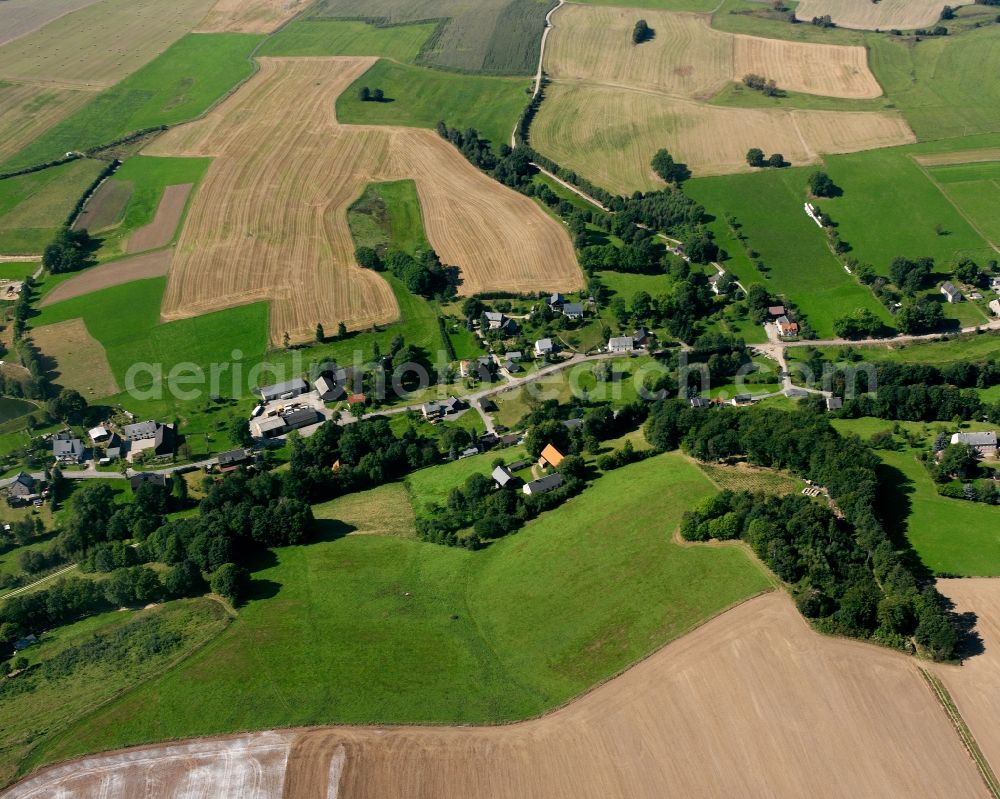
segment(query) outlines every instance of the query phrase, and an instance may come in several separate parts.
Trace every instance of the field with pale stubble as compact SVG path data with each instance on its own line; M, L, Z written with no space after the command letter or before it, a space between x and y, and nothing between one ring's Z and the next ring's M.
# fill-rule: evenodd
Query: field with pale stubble
M155 155L211 156L215 158L192 202L171 269L163 307L164 319L180 319L259 300L271 300L271 340L281 341L286 330L294 341L310 339L318 322L333 330L341 320L354 330L392 321L399 315L394 296L381 276L357 267L346 211L369 183L411 178L416 182L428 238L444 263L461 267L460 294L494 290L567 291L584 285L566 230L529 199L508 189L476 170L454 148L431 131L408 128L340 125L333 114L336 97L375 62L368 58L264 58L257 75L202 120L167 132L146 151Z

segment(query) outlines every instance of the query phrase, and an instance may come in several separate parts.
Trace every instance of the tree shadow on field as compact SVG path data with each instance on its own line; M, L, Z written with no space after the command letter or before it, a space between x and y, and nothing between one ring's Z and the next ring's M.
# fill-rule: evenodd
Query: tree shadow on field
M905 566L911 571L918 580L931 580L934 575L911 545L907 536L909 520L912 509L912 496L915 492L914 483L900 469L881 463L876 470L879 486L879 491L876 509L893 546L899 553Z
M251 578L247 590L245 599L243 604L255 601L271 599L278 595L282 587L282 584L269 579Z
M309 543L325 543L339 540L358 529L356 526L334 519L317 519L315 522L314 535Z
M956 653L961 660L983 654L985 650L985 645L980 633L975 629L978 622L978 615L970 610L962 613L955 612L955 603L948 597L944 597L943 606L955 627L958 637Z

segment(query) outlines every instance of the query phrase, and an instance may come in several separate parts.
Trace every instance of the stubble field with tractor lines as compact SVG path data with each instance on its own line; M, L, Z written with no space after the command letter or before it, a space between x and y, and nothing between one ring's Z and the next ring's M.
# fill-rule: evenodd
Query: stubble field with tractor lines
M355 329L393 321L399 312L389 286L377 275L357 268L345 212L369 183L410 178L416 180L429 239L444 263L461 267L461 293L503 289L515 284L521 290L569 290L583 284L567 232L529 200L488 179L431 130L338 125L332 108L337 96L374 62L370 58L304 59L261 59L261 72L202 121L172 130L147 149L149 154L215 157L192 205L177 247L164 302L164 319L178 319L258 300L272 300L271 339L280 342L285 331L298 340L311 336L317 321L334 330L340 321Z

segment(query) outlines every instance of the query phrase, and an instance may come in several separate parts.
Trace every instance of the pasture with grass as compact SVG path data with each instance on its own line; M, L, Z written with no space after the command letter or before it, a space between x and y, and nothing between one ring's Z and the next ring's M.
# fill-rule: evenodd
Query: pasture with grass
M67 216L105 166L104 162L88 159L79 159L68 163L23 175L0 180L0 252L11 255L30 254L40 255L66 220Z
M511 133L529 99L529 81L522 78L507 78L457 74L401 64L383 58L347 88L337 101L337 116L340 123L408 126L434 129L439 122L464 130L474 128L497 146L509 142ZM382 101L362 101L358 94L364 86L382 89L386 98Z
M482 552L474 552L377 535L345 535L332 528L312 545L280 549L253 574L252 598L229 629L183 665L87 718L38 754L49 759L156 738L215 733L261 725L278 726L334 722L496 722L537 715L607 678L730 605L770 587L769 579L740 549L684 547L671 542L672 533L693 498L708 496L715 489L695 466L677 454L661 456L609 473L578 497ZM337 516L336 502L321 515Z
M690 180L684 190L717 218L710 225L728 251L739 257L726 263L744 284L762 283L769 291L797 304L821 339L833 337L833 320L856 309L867 309L891 326L891 317L870 291L847 272L830 251L825 234L803 211L810 169L781 169L752 174ZM733 241L725 220L727 216L733 216L769 271L761 273L748 262L738 243Z
M257 52L258 56L285 56L306 57L329 56L374 56L409 64L414 63L426 42L435 32L437 25L433 23L406 25L378 26L359 20L341 20L307 17L293 21L266 40Z

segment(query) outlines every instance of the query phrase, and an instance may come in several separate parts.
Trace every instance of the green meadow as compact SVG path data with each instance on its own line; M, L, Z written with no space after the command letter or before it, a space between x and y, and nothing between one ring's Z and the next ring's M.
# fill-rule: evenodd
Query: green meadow
M985 162L928 168L928 173L943 193L975 228L995 247L1000 245L1000 218L995 211L1000 205L1000 162Z
M263 38L253 34L190 34L179 40L154 60L113 87L102 92L78 111L47 131L2 166L9 168L30 165L61 157L68 151L83 151L102 146L136 131L155 126L174 124L197 117L250 75L255 70L249 57Z
M167 186L191 183L197 185L211 162L210 158L183 158L136 156L128 159L114 175L112 180L131 184L132 193L126 205L121 223L113 229L102 236L102 244L99 256L102 260L123 255L127 237L131 232L152 222L164 192Z
M414 62L425 43L435 31L437 24L433 23L378 27L359 20L338 20L307 17L292 22L267 39L256 54L263 56L359 56L381 57L409 64Z
M509 142L512 131L529 99L527 91L531 82L525 78L490 77L452 73L402 64L382 58L341 95L336 105L338 121L349 124L398 125L434 129L439 121L463 130L474 128L497 146ZM357 94L362 86L382 89L387 99L382 102L362 102Z
M747 287L760 282L773 293L779 294L798 305L820 337L833 337L833 320L858 308L867 308L889 325L892 319L869 290L847 273L829 249L824 233L803 211L810 168L790 168L720 177L694 179L685 183L685 191L717 218L709 225L732 258L724 264ZM771 270L763 275L753 267L740 245L729 232L725 219L726 215L734 216L760 258Z
M252 598L225 632L178 667L68 728L59 740L37 751L37 762L149 740L228 732L241 729L327 723L495 723L534 716L567 701L733 604L770 586L770 580L739 548L680 547L671 540L684 509L715 490L699 469L679 454L667 454L607 474L566 505L531 522L525 529L479 552L437 546L398 536L345 536L335 523L323 522L321 540L304 546L279 549L253 573ZM345 516L357 517L356 499L350 497L317 509L325 519L338 518L337 502L352 502Z
M899 451L881 450L877 452L884 465L882 477L893 490L885 492L883 510L900 534L904 535L926 567L937 575L991 577L1000 576L1000 507L940 496L923 463L917 460L917 450L904 446ZM843 432L852 432L866 438L877 432L892 429L896 423L873 419L835 420L833 425ZM938 430L952 431L953 427L945 422L929 425L901 422L900 427L921 437L924 447L929 447ZM974 425L975 429L993 429L983 425Z
M956 261L962 257L971 257L982 263L990 256L991 248L928 176L924 169L914 160L911 148L893 148L843 155L824 157L825 169L844 194L840 197L820 200L817 204L833 218L843 239L853 246L851 255L874 266L877 273L888 277L890 262L897 256L911 258L929 256L935 259L938 272L949 273Z
M100 173L104 166L103 162L87 159L80 159L62 165L20 176L0 180L0 252L11 255L24 254L40 254L54 237L77 202Z

